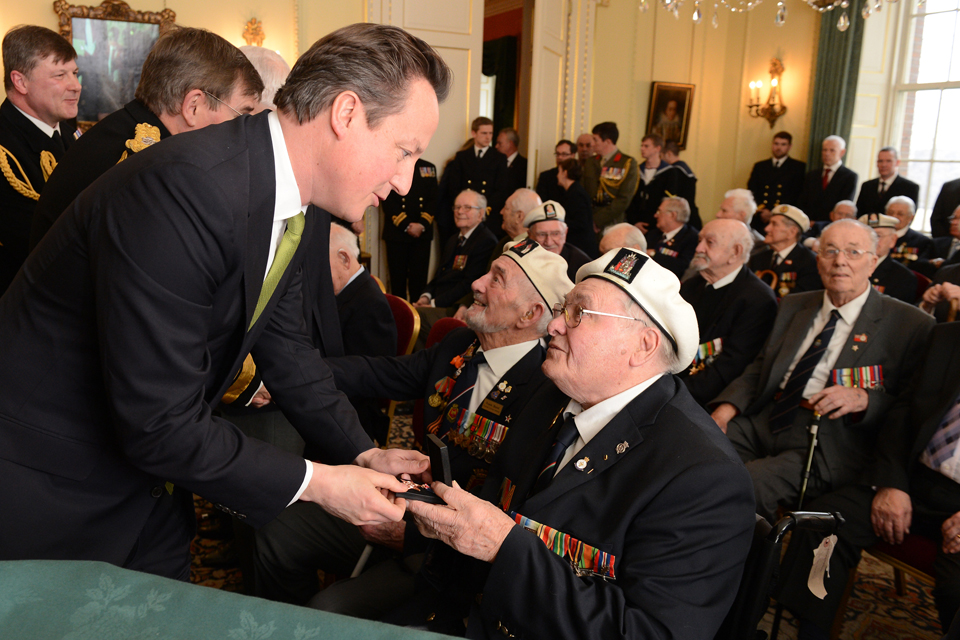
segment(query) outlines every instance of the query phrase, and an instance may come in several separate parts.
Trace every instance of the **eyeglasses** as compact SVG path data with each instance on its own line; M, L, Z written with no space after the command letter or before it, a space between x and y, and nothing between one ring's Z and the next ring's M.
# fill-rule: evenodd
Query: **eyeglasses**
M563 305L556 303L552 310L554 319L559 318L562 313L566 326L571 329L580 326L583 314L611 317L638 321L647 326L645 322L639 318L594 311L585 309L578 304L568 303Z
M873 251L869 251L857 249L847 249L827 248L829 249L824 249L819 252L820 256L829 260L835 260L842 252L850 261L858 261L866 255L875 253Z
M552 231L548 232L535 232L528 235L539 242L548 238L554 239L558 239L565 233L562 231Z
M478 210L482 210L482 207L477 206L465 205L458 205L454 204L452 208L453 212L462 211L468 211L472 209Z
M238 116L242 116L243 114L227 103L205 90L202 90L204 94L230 109L232 111Z

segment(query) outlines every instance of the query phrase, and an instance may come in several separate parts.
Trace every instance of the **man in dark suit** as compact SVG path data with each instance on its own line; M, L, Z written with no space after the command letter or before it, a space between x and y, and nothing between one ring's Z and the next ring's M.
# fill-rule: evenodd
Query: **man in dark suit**
M934 316L938 323L956 320L956 316L951 319L951 306L954 299L960 303L960 264L951 264L938 270L931 284L924 293L919 305L922 310Z
M790 294L821 289L823 285L818 270L816 258L812 252L801 244L802 234L808 230L810 225L809 220L803 212L790 205L778 205L774 210L767 225L765 239L767 246L761 251L753 254L749 263L749 268L773 289L778 298L783 298Z
M429 45L392 26L359 24L330 33L303 54L276 98L277 110L174 137L121 163L75 200L24 264L24 274L0 300L0 361L6 393L0 401L0 480L6 488L0 511L18 526L0 529L2 559L47 558L97 560L182 579L189 573L189 545L195 521L191 494L197 493L254 526L264 525L295 499L313 501L355 523L399 520L404 507L385 498L380 489L405 490L393 474L422 472L428 464L421 454L384 452L373 447L305 331L300 273L317 220L315 204L354 221L392 190L407 191L416 158L432 137L451 78L449 70ZM251 352L273 397L307 441L319 445L324 463L357 463L334 467L310 462L251 438L211 413Z
M201 29L181 27L167 33L158 40L144 62L134 100L101 121L72 146L50 179L48 187L37 204L30 234L30 248L35 247L57 219L77 196L105 172L127 158L170 136L234 118L239 113L252 113L258 105L264 85L251 63L237 48L218 35Z
M421 530L465 555L454 557L446 547L436 548L436 559L421 572L433 587L434 621L449 621L446 631L463 633L463 619L469 614L467 635L476 639L501 636L568 638L650 637L701 638L714 636L733 600L752 535L755 518L749 480L734 452L674 374L687 367L697 348L696 316L679 295L679 280L644 254L628 249L617 249L588 264L550 326L552 338L543 370L557 387L544 389L514 421L515 431L501 449L478 499L461 489L437 483L433 487L451 508L423 504L409 505Z
M664 197L655 215L657 231L646 234L650 242L650 247L647 252L656 262L676 275L678 280L690 264L699 241L696 230L688 224L690 212L690 206L684 198L676 197Z
M2 48L6 98L0 106L0 165L3 169L3 177L0 181L0 276L0 295L8 288L27 256L31 223L37 201L52 171L73 140L72 128L64 121L76 119L81 86L78 77L77 54L71 45L57 33L40 26L19 26L9 31L3 39Z
M796 205L799 200L807 164L792 158L788 155L792 146L792 135L784 130L774 134L772 145L772 158L757 162L751 172L747 187L753 194L759 215L753 224L755 230L762 231L769 221L771 212L777 205L784 204Z
M811 221L827 220L830 212L839 200L854 200L858 178L857 174L843 165L842 159L845 154L845 140L839 136L831 135L823 140L821 150L822 169L814 169L806 174L801 192L796 206L807 214Z
M513 127L508 127L501 130L498 134L495 146L496 150L506 157L507 169L503 176L504 183L500 186L499 191L508 194L512 194L518 189L527 187L527 159L519 153L520 140L518 132Z
M881 149L878 154L877 161L877 166L879 177L862 183L856 205L860 214L883 213L889 200L895 196L906 196L915 202L919 201L919 185L899 175L898 168L900 163L897 148L887 146Z
M949 235L947 236L933 238L935 258L929 261L938 269L943 266L947 266L960 262L960 204L949 218Z
M697 273L681 285L681 295L695 310L700 331L700 344L693 365L679 374L692 395L702 406L713 399L751 363L759 352L771 329L777 312L777 300L771 289L761 281L746 267L753 243L751 229L738 220L716 219L706 224L699 235L699 241L691 266Z
M410 190L405 196L393 191L381 205L384 216L382 238L386 246L388 267L390 275L390 293L408 300L426 288L438 191L437 173L435 165L420 158L417 162Z
M949 218L960 204L960 178L944 183L936 200L931 217L932 237L941 237L949 234Z
M558 169L560 164L564 161L570 159L576 160L577 156L577 149L576 144L569 140L564 139L557 143L554 154L555 160L557 166L542 172L538 177L535 190L540 197L542 201L552 200L559 201L562 194L563 190L558 181Z
M815 411L822 415L814 464L806 497L811 498L842 487L856 480L868 461L882 421L896 397L907 385L917 355L924 347L934 320L913 307L874 291L868 280L876 264L876 233L858 221L840 220L828 227L822 236L818 262L826 290L785 296L766 344L752 364L714 400L713 417L730 438L754 480L758 513L773 522L778 505L796 505L808 442L807 430Z
M484 196L489 206L487 222L488 229L498 238L501 234L499 213L510 191L502 192L506 185L504 177L507 171L506 157L490 145L493 139L493 121L481 115L472 122L471 129L474 144L466 149L459 151L445 169L443 181L446 187L440 198L438 223L441 236L440 240L444 244L455 231L452 216L449 211L447 202L452 202L462 191L470 189Z
M567 274L571 281L575 278L578 269L591 260L588 255L577 247L567 242L568 227L566 221L566 211L558 202L547 201L527 213L524 219L524 225L528 230L529 237L540 244L546 250L562 257L567 265Z
M358 261L360 250L357 237L352 231L340 225L331 225L329 252L329 262L344 348L344 355L377 356L395 356L397 352L397 332L395 319L385 296L376 281ZM368 435L382 445L386 443L388 424L386 416L380 409L376 394L368 393L349 396L361 423Z
M845 519L824 580L827 596L822 600L813 596L807 587L813 553L823 537L798 530L789 546L781 573L779 601L797 614L801 621L801 637L827 638L847 581L860 559L860 552L882 539L889 544L901 544L908 533L930 538L937 543L934 597L943 630L948 628L960 606L960 479L957 472L956 440L946 437L957 429L957 397L960 390L960 369L955 365L960 354L960 324L954 323L934 327L924 356L913 359L921 367L882 423L875 451L863 480L809 503L809 509L816 511L840 511Z
M897 218L883 214L867 214L859 218L860 222L872 228L877 233L878 239L876 254L879 262L870 277L871 285L879 292L912 305L917 301L918 282L916 274L898 262L888 259L890 252L897 240L896 232Z
M916 206L914 201L904 196L894 196L887 202L885 214L898 219L896 234L898 238L890 254L892 258L913 270L922 273L928 277L932 277L936 269L936 263L929 262L937 257L933 241L925 235L911 228L916 212Z
M515 424L514 420L534 392L547 382L540 368L546 354L542 340L553 308L574 285L566 278L566 264L557 256L524 239L495 260L489 273L472 283L476 300L465 316L469 328L454 330L435 346L408 356L386 358L352 357L330 360L337 386L347 394L373 394L398 399L424 399L423 433L436 434L449 448L452 478L470 491L480 488L493 458ZM324 590L309 604L318 608L372 619L388 611L413 588L411 568L418 565L426 543L412 524L393 523L360 529L334 517L306 502L291 506L258 534L257 580L259 596L303 605L317 590L317 569L349 575L368 541L378 544L369 570L357 578Z
M659 136L652 134L644 137L641 146L641 155L645 161L640 168L640 178L636 194L626 211L626 221L636 225L647 235L648 244L652 246L654 238L649 234L659 235L655 230L656 221L655 216L662 200L670 195L679 193L681 182L681 171L663 160L661 155L663 142Z

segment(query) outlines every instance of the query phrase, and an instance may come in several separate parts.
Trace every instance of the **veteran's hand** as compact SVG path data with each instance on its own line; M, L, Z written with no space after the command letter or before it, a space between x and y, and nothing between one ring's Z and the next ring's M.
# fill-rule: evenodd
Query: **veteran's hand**
M314 502L333 515L356 525L375 524L400 521L404 514L406 501L393 494L406 491L406 486L392 475L353 465L342 465L334 466L313 463L313 475L301 497L305 501Z
M883 487L878 490L873 499L871 513L871 520L875 534L889 544L901 544L905 535L909 532L912 519L912 504L909 494L896 488Z
M729 421L738 415L738 410L732 403L722 403L715 408L711 415L714 420L723 433L726 433Z
M810 398L809 403L822 415L832 419L838 418L851 413L855 413L867 410L869 399L866 389L854 388L835 385L825 388Z
M269 404L272 400L271 395L264 385L254 394L255 395L251 398L250 405L255 408L260 408Z
M431 307L431 299L426 295L422 295L418 300L413 303L413 306L418 307Z
M496 506L463 490L455 483L453 488L437 481L432 486L437 495L446 502L447 506L430 504L416 501L408 501L407 506L410 512L414 514L417 526L421 533L429 538L438 539L462 553L486 562L493 562L504 540L515 525L514 521Z
M942 525L943 545L942 547L945 554L954 554L960 552L960 511L946 520Z
M361 533L364 539L371 543L381 545L394 550L402 552L405 534L406 523L402 521L372 525L364 525L360 526Z
M419 238L425 230L425 226L419 223L411 223L407 226L406 233L415 238Z
M394 476L405 474L416 477L420 477L429 470L429 457L415 450L392 449L384 450L373 447L360 454L353 462L357 465ZM407 490L402 487L401 492Z

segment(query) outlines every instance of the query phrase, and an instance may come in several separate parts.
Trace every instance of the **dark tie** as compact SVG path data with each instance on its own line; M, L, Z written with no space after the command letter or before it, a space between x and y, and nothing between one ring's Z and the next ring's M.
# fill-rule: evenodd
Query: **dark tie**
M534 495L547 487L555 475L557 466L562 459L566 451L580 436L573 416L571 415L564 422L558 434L555 442L535 483L533 490L530 495Z
M285 231L275 255L274 260L264 280L258 300L248 331L252 328L272 296L286 268L289 264L298 247L305 224L305 215L300 211L298 214L288 219Z
M830 319L798 362L786 384L776 397L775 403L769 421L771 432L776 433L792 426L795 417L802 399L802 393L814 370L819 363L829 343L840 315L835 308L831 313Z
M822 180L822 189L825 191L828 185L831 171L829 168L825 168Z
M886 183L881 181L879 189L879 194L881 195L885 193L887 189L887 185Z
M943 418L937 430L931 439L925 450L934 469L938 469L944 462L952 457L956 448L956 443L960 437L960 396L958 396Z
M482 158L486 149L487 148L481 148L483 149L478 149L477 154L477 158Z
M52 137L54 148L61 152L65 151L62 138L59 130L55 130Z

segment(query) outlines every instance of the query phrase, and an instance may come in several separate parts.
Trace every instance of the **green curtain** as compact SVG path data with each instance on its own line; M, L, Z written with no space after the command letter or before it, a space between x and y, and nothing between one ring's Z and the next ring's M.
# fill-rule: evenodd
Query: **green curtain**
M846 9L851 26L845 31L839 31L836 25L844 10L839 7L821 15L821 22L810 128L808 170L821 168L820 149L822 140L829 135L839 135L849 143L863 40L864 20L860 12L862 0L851 0L850 8Z
M493 118L495 125L495 133L505 127L515 127L515 108L518 73L518 39L513 36L507 36L495 40L484 42L483 47L482 73L487 76L496 76Z

